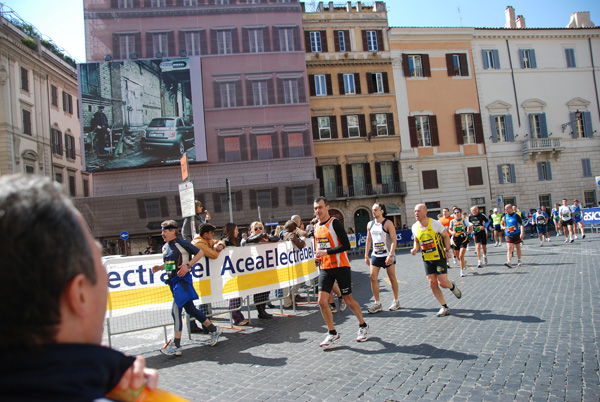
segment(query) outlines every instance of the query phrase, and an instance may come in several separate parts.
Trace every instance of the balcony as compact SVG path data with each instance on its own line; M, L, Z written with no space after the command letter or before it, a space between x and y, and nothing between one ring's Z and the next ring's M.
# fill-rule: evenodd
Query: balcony
M564 148L561 145L560 139L541 138L539 139L530 139L523 142L523 148L522 152L525 160L529 159L536 160L538 156L544 153L550 154L550 156L554 156L551 154L557 154L563 151Z
M341 200L353 198L366 198L374 196L395 195L406 195L407 192L406 187L406 182L395 182L392 184L387 184L365 185L364 187L358 188L354 186L338 186L334 188L320 188L319 193L321 196L325 196L329 200Z

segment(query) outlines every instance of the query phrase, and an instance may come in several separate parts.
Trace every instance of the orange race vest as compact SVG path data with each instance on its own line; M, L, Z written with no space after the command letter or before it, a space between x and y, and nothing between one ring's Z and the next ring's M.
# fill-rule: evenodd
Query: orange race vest
M332 217L324 224L320 224L315 225L315 249L320 250L326 250L334 248L340 245L341 243L336 234L332 224L336 217ZM336 254L329 254L321 258L321 269L327 269L341 267L350 267L350 263L348 258L347 251Z

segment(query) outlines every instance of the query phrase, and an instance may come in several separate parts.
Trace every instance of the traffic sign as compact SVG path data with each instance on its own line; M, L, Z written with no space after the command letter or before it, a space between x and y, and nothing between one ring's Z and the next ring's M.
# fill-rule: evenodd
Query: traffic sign
M129 237L129 233L125 231L123 231L122 233L121 231L120 238L123 240L127 240Z

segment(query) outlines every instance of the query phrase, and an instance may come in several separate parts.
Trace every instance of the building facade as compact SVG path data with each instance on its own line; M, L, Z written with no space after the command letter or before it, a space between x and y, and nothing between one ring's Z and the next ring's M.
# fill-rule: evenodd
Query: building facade
M0 117L0 174L27 173L51 177L65 187L65 192L73 197L86 197L90 195L91 185L91 176L83 171L80 126L77 107L78 103L77 79L75 68L53 53L36 37L31 37L22 30L23 21L6 19L2 15L0 29Z
M391 54L387 32L388 24L385 2L377 1L369 5L358 2L341 5L319 2L316 6L304 5L303 22L307 69L310 92L310 103L317 176L319 180L319 194L324 196L330 201L331 213L357 232L365 232L367 224L372 218L371 209L374 202L386 205L389 218L400 228L403 221L399 206L403 205L406 188L400 173L399 161L401 146Z

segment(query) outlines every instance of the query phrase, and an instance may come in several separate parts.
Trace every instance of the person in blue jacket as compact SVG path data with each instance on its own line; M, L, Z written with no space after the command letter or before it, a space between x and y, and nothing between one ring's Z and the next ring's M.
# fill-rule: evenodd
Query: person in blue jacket
M182 333L182 314L183 310L207 327L210 333L210 346L215 346L222 332L222 328L216 326L199 310L194 306L193 300L200 299L193 286L191 267L204 255L200 249L185 240L177 238L178 223L173 220L167 220L161 223L162 230L161 234L165 243L162 250L164 264L152 266L153 273L166 269L168 277L167 282L173 295L172 315L174 320L174 328L175 332L174 341L166 348L160 349L163 354L180 356L183 352L180 344Z

